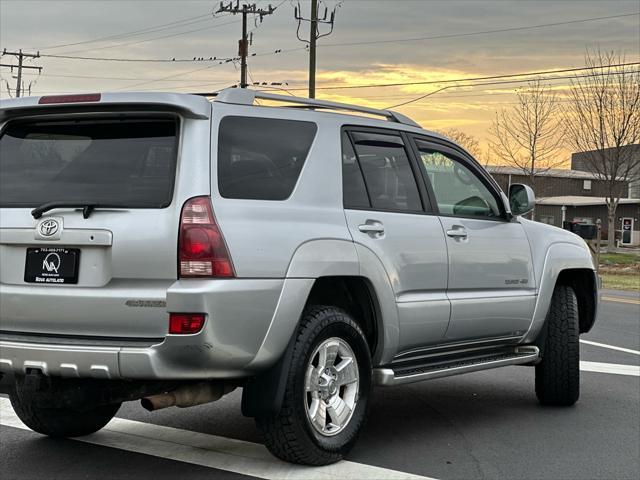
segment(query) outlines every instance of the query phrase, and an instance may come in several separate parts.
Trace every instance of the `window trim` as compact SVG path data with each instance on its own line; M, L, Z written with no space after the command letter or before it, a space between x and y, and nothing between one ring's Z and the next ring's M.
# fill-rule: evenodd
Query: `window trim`
M369 208L359 207L348 207L344 205L344 192L341 186L343 200L342 202L344 210L370 211L388 213L419 215L432 215L435 213L432 207L432 203L425 186L421 179L421 172L416 164L413 150L406 132L395 129L376 127L348 124L350 125L343 125L340 130L340 150L342 156L342 137L343 133L347 134L357 160L360 171L362 175L369 202ZM411 169L418 193L422 210L405 210L377 208L372 205L370 194L366 179L360 163L360 159L351 133L362 133L386 135L392 135L400 138L402 142ZM342 179L342 158L340 168Z
M372 208L371 197L360 162L352 138L351 133L345 129L341 129L340 136L341 164L341 175L342 183L341 187L342 191L342 197L343 209L356 210L364 209L368 210ZM358 207L348 206L345 204L344 181L344 159L343 138L345 138L351 147L356 160L356 163L362 179L368 204L368 208L364 207Z
M475 159L454 144L425 135L410 133L411 143L416 161L422 174L422 178L427 187L434 210L438 216L450 218L461 218L478 220L506 222L510 221L504 206L500 189L495 181L480 165ZM501 215L497 217L479 217L479 216L447 214L440 212L434 190L425 167L421 159L420 150L416 141L421 141L426 143L436 151L441 152L452 158L452 160L457 161L469 169L472 174L476 176L492 195L496 201Z

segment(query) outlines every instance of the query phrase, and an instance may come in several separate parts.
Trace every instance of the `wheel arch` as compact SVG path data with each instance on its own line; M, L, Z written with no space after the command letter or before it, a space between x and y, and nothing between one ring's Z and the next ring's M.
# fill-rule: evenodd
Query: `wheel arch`
M310 307L316 305L330 305L345 310L363 330L372 356L379 351L382 340L379 334L381 318L380 305L372 285L366 278L358 276L337 276L318 277L310 288L303 307L295 321L287 346L277 362L248 381L243 390L242 403L242 414L249 417L267 417L277 414L281 408L295 340L303 313Z
M379 333L382 329L382 316L379 299L372 284L367 278L360 276L326 276L317 278L309 294L305 309L313 305L331 305L343 309L356 321L363 331L368 343L372 358L380 351L382 338Z
M242 411L245 416L256 417L272 415L279 411L284 393L284 386L296 332L299 326L301 316L307 306L314 304L332 305L343 308L351 314L364 331L371 349L372 360L375 365L394 355L397 348L398 335L395 297L388 277L381 262L371 251L350 241L334 239L320 239L304 243L296 251L289 265L282 292L265 339L254 359L247 367L257 374L247 382L243 391Z
M588 332L596 321L598 309L598 291L599 283L593 260L587 248L571 243L554 243L547 250L539 280L538 296L531 326L524 338L524 343L530 343L535 341L544 324L550 307L554 290L557 284L572 286L578 300L580 320L580 333Z

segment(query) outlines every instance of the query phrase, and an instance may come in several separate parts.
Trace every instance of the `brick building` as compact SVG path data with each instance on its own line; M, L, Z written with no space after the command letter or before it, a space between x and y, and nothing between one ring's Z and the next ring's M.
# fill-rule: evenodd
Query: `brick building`
M607 191L606 182L598 178L596 174L590 172L564 169L551 169L537 174L534 189L537 201L535 212L535 220L562 228L563 221L576 221L580 223L594 224L599 218L602 222L603 238L608 238L606 195ZM616 237L625 245L640 245L640 200L640 194L634 198L622 198L618 207L616 217ZM506 193L510 185L517 182L531 186L530 178L517 168L506 166L488 166L487 169ZM621 182L622 191L634 195L634 189L629 187L629 182Z
M529 177L523 173L521 169L514 167L489 165L487 169L505 192L507 192L510 184L515 183L526 184L534 188L537 198L561 195L603 197L607 195L607 189L605 183L594 174L589 172L563 169L551 169L536 173L536 185L532 186ZM628 182L621 182L624 190L628 189Z
M574 152L571 157L571 169L575 171L590 172L593 170L589 159L594 153L594 151ZM636 164L640 161L640 144L632 144L620 148L623 161L632 162ZM628 198L640 198L640 164L638 167L631 171L631 178L628 187L629 191ZM606 155L615 149L606 149L604 154Z

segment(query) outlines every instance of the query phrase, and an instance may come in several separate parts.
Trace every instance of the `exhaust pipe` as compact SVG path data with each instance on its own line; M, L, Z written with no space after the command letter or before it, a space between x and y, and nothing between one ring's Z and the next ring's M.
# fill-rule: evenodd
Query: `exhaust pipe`
M173 391L146 397L141 399L141 403L142 407L149 411L153 411L173 406L182 408L194 406L211 402L218 400L224 395L233 391L236 387L228 383L210 382L202 382L183 386Z

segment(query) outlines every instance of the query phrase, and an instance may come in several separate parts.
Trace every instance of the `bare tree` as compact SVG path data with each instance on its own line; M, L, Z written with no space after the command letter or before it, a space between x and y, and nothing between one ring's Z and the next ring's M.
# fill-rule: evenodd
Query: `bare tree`
M549 86L545 85L539 80L532 80L527 87L517 92L517 103L512 107L497 112L489 131L490 137L488 142L490 150L502 163L519 169L529 180L530 185L535 191L536 175L560 166L567 161L561 155L563 144L563 126L556 94Z
M567 139L575 151L582 152L588 168L599 178L605 182L607 187L608 227L608 251L614 251L616 210L620 199L624 193L624 185L640 168L640 156L633 154L633 148L621 148L640 142L640 72L636 66L625 66L624 55L614 52L604 52L597 50L592 52L587 51L585 58L586 66L593 68L593 74L589 76L576 76L571 82L569 106L566 113Z
M481 150L479 141L476 137L456 128L451 128L437 131L436 132L452 140L464 148L475 158L479 160L481 156Z

